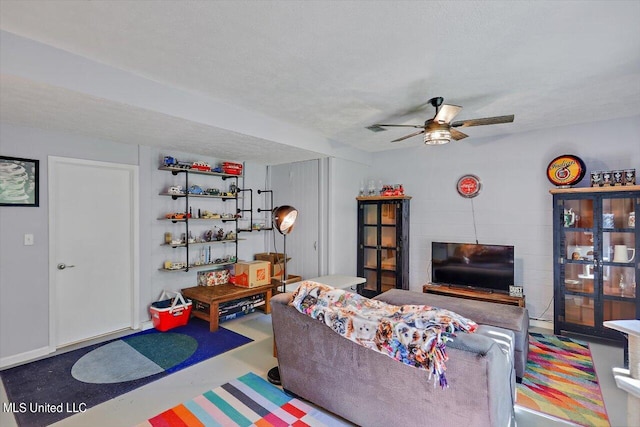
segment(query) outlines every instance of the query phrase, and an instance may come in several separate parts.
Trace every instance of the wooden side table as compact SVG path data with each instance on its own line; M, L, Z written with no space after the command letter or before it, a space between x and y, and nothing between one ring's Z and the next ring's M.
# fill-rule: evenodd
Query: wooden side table
M219 305L222 303L260 294L265 294L265 304L263 309L266 315L270 313L270 301L273 292L273 288L271 284L250 288L239 287L232 284L224 284L213 286L198 286L182 289L183 296L194 301L194 307L191 312L194 316L209 322L211 332L216 331L219 327ZM203 305L205 309L199 309Z

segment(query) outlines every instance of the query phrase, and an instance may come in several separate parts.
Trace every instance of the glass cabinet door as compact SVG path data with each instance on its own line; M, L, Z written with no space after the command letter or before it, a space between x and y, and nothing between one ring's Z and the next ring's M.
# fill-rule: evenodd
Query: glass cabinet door
M371 294L377 294L396 287L397 281L397 264L398 220L399 216L397 202L387 202L363 204L363 228L362 233L364 277L367 281L363 289Z
M603 321L625 319L634 319L636 310L636 262L635 203L635 199L630 197L617 197L602 199L602 250L601 265L603 288Z
M562 216L561 227L563 256L561 272L561 279L564 285L564 322L592 327L595 326L594 306L595 306L597 289L596 284L595 258L596 248L594 240L594 199L582 199L580 200L561 200L561 210Z

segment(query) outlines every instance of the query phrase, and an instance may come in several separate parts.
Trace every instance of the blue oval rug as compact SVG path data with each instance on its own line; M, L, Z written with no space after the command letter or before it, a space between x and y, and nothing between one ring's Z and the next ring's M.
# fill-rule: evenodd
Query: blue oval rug
M222 327L215 332L209 332L209 323L193 317L186 326L179 327L167 332L161 332L151 329L105 343L97 344L5 370L0 372L9 401L8 410L14 413L17 423L22 426L49 425L74 414L78 410L82 411L192 365L252 341L251 339ZM31 407L40 408L51 408L56 410L30 411ZM129 370L129 364L137 367Z
M199 348L197 340L187 335L174 333L155 333L146 335L139 335L115 341L102 346L84 355L73 365L71 373L74 378L85 383L104 384L123 382L143 378L160 373L185 361Z

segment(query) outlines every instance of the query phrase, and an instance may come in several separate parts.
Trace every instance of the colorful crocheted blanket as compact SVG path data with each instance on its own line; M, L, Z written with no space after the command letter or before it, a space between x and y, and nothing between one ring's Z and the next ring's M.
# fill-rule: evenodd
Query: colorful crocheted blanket
M477 327L476 323L451 311L423 305L410 305L396 306L312 281L303 281L295 293L291 303L298 311L322 322L347 339L409 365L429 372L429 378L433 377L435 383L446 389L445 363L448 358L446 351L446 342L451 340L456 331L473 332Z

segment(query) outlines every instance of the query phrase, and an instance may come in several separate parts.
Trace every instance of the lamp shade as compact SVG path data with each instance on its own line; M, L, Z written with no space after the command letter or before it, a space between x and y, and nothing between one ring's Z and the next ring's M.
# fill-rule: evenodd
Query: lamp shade
M275 228L282 234L285 235L291 232L298 215L298 211L291 206L284 205L274 209L273 214L273 219Z

